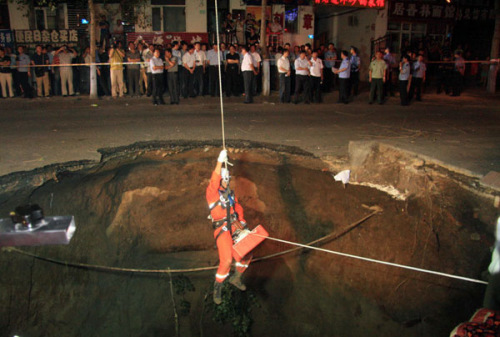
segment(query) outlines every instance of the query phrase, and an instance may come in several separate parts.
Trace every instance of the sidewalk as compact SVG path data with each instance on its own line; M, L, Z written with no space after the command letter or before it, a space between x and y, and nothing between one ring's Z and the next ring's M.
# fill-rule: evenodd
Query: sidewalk
M368 105L367 92L363 93L348 105L336 104L338 92L324 96L324 104L279 104L275 93L269 97L256 97L255 104L245 105L242 97L224 98L226 138L267 142L299 147L320 157L347 157L348 141L376 141L386 143L430 157L474 175L483 176L492 171L500 172L500 95L487 95L480 89L467 91L460 97L452 97L430 93L424 94L422 102L414 102L408 107L400 107L398 97L392 97L383 105ZM0 114L0 175L18 171L29 170L54 163L85 159L100 160L98 148L128 145L140 141L163 140L221 140L221 118L218 98L208 96L181 100L180 105L169 105L168 95L165 106L153 106L149 98L128 98L92 101L83 96L76 97L26 100L18 98L0 100L2 107Z

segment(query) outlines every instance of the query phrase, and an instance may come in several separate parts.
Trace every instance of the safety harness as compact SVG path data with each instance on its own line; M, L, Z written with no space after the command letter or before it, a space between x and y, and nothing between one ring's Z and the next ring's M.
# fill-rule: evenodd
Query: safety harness
M217 242L219 236L224 232L229 231L231 234L231 225L232 221L238 220L238 215L234 209L235 203L235 199L233 191L232 192L228 186L226 189L222 191L219 188L219 200L213 204L209 205L209 211L213 210L215 207L220 206L224 209L226 209L226 217L222 219L215 221L214 222L212 218L212 223L214 230L222 226L223 226L221 230L216 237L215 240ZM233 208L233 213L231 216L231 208Z

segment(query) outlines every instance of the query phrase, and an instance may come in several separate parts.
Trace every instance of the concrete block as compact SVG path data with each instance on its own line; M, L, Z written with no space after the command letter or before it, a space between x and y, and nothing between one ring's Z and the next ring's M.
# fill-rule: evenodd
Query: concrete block
M481 184L485 185L494 189L500 190L500 173L495 171L491 171L480 180Z

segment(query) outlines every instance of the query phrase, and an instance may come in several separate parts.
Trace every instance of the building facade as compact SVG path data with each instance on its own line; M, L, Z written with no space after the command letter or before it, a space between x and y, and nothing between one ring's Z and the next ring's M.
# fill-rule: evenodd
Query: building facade
M134 7L132 15L126 15L119 3L108 2L95 4L97 20L101 21L102 16L109 24L109 30L116 39L129 40L143 39L149 42L165 43L175 40L210 42L215 41L215 0L147 0ZM15 43L31 46L39 43L44 44L83 43L88 37L90 15L87 8L83 4L68 1L58 4L55 8L22 6L12 1L3 6L2 25L4 35L9 33L13 35ZM269 28L272 23L278 23L281 28L279 31L268 31L270 41L275 44L283 44L287 42L293 45L298 44L312 43L314 38L314 7L306 0L270 1L266 9L265 19ZM255 22L256 33L259 34L262 11L259 1L219 0L219 21L221 34L225 42L245 43L235 40L227 41L224 31L226 15L230 13L235 25L239 23L245 27L249 14ZM98 40L101 32L97 26L96 33Z

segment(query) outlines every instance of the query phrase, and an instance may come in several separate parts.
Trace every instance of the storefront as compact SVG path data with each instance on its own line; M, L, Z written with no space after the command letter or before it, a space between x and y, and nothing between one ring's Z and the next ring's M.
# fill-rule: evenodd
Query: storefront
M473 22L475 26L490 21L494 18L494 12L491 1L453 1L449 3L444 3L444 1L432 0L424 1L394 0L389 2L387 38L387 45L390 46L395 53L399 54L403 51L410 50L418 51L419 49L427 47L426 44L433 43L441 45L448 41L452 44L457 45L463 34L456 34L457 27Z

